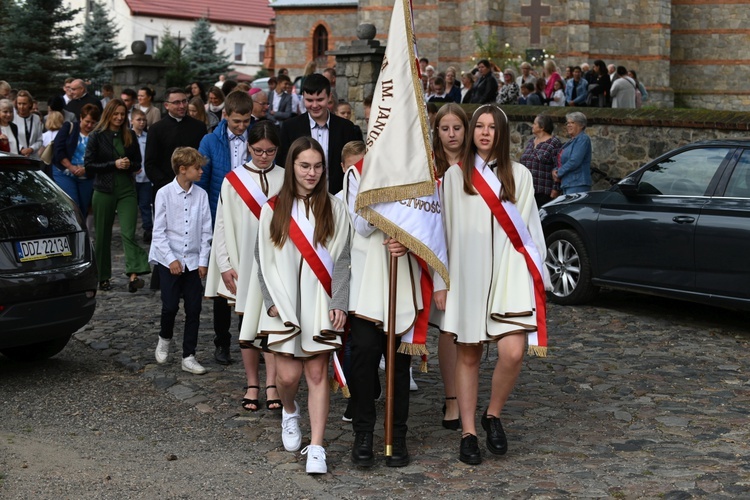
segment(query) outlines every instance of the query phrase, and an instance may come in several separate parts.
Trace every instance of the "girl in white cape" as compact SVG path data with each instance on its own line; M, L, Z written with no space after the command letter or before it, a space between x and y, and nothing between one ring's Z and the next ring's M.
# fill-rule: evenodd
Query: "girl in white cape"
M507 440L499 418L520 371L528 334L529 344L536 353L546 353L546 334L539 336L544 339L540 344L537 337L540 290L543 310L543 287L550 283L539 256L544 256L544 239L534 195L532 175L523 165L511 161L508 120L502 110L494 105L484 105L476 110L469 126L469 134L473 140L460 165L450 167L444 177L444 212L449 251L450 289L435 292L436 307L445 311L440 324L441 333L453 335L457 344L456 378L455 382L463 434L458 458L465 463L478 464L481 460L475 423L479 384L479 369L484 344L497 344L498 358L493 372L489 406L482 417L482 426L487 432L487 447L491 453L501 455L507 451ZM524 252L535 256L533 268L528 267L524 253L515 248L505 228L501 226L489 204L494 196L494 205L501 204L514 221L510 224L524 237ZM535 281L542 286L535 289Z
M261 211L257 250L260 283L263 291L267 314L261 316L258 335L267 336L268 348L276 354L277 384L282 403L282 440L286 451L297 451L301 445L301 432L299 426L300 408L295 400L301 376L304 372L308 388L308 409L310 416L311 435L310 444L301 452L307 455L306 471L310 474L322 474L327 472L325 451L322 445L329 408L328 368L330 353L340 347L348 307L350 226L346 205L327 192L324 153L319 143L310 137L301 137L291 144L286 162L284 183L277 197L270 200Z
M273 163L280 144L277 128L271 122L261 121L249 130L247 136L248 154L252 159L224 178L217 208L211 256L205 290L205 297L222 296L235 305L235 310L240 316L240 336L239 341L246 378L245 393L240 403L245 411L259 411L259 377L260 343L254 343L263 306L263 297L259 286L256 262L251 252L255 247L258 231L260 210L267 200L278 193L283 183L284 171ZM264 355L266 376L266 409L279 411L282 403L276 394L275 356L267 351Z

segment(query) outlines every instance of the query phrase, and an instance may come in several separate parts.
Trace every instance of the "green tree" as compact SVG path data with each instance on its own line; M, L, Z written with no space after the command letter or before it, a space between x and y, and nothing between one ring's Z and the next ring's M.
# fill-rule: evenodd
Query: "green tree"
M73 21L79 10L66 7L64 3L57 0L0 0L3 21L0 25L0 66L3 78L15 88L29 90L36 98L45 99L62 88L62 82L71 70L71 59L67 58L76 49L77 37L73 34L76 26Z
M109 15L104 6L99 1L95 1L91 4L91 10L83 28L83 35L78 46L77 59L82 78L90 79L97 87L102 84L110 82L112 77L112 69L108 64L122 56L123 48L116 44L116 33L117 27L114 20Z
M231 67L228 61L228 55L224 52L218 52L218 42L210 28L210 24L207 19L203 18L197 21L195 26L191 33L191 39L185 51L185 55L189 62L190 68L195 80L205 83L214 82L218 79L219 75L228 73Z
M167 87L184 87L193 79L188 62L183 53L184 49L180 47L177 39L172 36L170 30L166 28L159 47L154 55L154 59L169 65L165 75Z

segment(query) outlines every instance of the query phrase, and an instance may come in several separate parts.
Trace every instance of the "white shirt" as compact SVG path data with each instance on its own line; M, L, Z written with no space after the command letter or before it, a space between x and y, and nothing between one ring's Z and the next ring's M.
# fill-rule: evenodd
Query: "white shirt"
M136 134L142 158L145 158L145 149L147 137L147 132L143 131L140 136ZM145 168L142 163L142 167L139 172L135 174L135 181L138 183L146 183L150 182L145 171Z
M247 155L247 130L240 136L235 136L227 127L227 135L231 159L231 169L234 170L244 165ZM240 139L241 136L244 140Z
M329 164L328 159L329 128L330 124L330 113L329 111L325 125L319 126L315 120L308 114L311 133L311 137L317 141L321 146L324 152L325 156L326 171L328 175ZM339 168L338 164L335 168Z
M207 192L193 183L187 192L180 185L176 178L170 183L159 190L156 195L153 235L149 256L149 262L167 267L177 259L182 265L184 270L194 270L200 267L208 267L212 233L212 221Z

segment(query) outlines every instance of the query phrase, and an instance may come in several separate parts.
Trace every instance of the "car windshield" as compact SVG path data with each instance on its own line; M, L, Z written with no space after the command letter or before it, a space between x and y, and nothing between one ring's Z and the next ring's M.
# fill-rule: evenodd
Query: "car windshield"
M21 205L32 203L41 203L61 201L64 199L52 181L44 174L39 171L33 170L4 170L0 172L0 210L4 210Z
M701 196L705 195L709 185L719 167L727 156L734 149L728 148L698 148L682 152L664 160L643 172L638 189L640 194L687 196Z
M80 225L72 202L42 171L9 169L11 170L0 170L0 240L27 238L51 234L59 234L80 231ZM40 215L47 221L43 226L38 222Z

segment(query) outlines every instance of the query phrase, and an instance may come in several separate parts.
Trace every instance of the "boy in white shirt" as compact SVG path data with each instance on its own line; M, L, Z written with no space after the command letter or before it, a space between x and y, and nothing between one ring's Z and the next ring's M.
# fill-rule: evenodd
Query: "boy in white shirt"
M202 280L207 275L212 235L212 222L207 193L194 183L200 179L206 160L196 149L188 147L176 148L171 158L172 167L176 175L173 181L157 192L155 204L154 230L149 259L160 276L162 305L160 333L155 355L158 364L166 363L173 334L175 319L179 306L180 295L184 297L185 325L183 340L182 370L195 374L204 374L207 370L195 360L203 292Z

